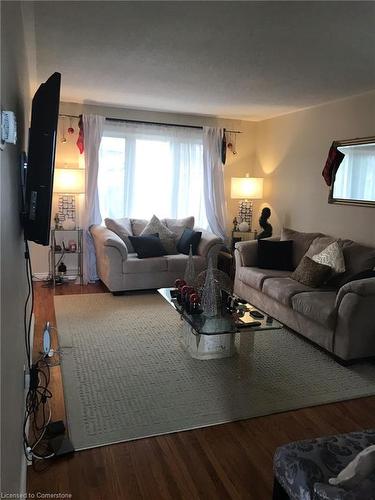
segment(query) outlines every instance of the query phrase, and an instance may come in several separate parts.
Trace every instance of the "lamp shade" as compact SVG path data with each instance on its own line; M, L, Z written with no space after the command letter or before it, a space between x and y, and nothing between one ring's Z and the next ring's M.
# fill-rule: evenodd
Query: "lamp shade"
M231 177L231 198L234 199L251 199L251 200L263 198L263 178L257 178L245 177L241 178L237 177Z
M84 193L84 182L85 184L84 176L85 172L83 169L61 168L56 168L54 175L54 193L77 194Z

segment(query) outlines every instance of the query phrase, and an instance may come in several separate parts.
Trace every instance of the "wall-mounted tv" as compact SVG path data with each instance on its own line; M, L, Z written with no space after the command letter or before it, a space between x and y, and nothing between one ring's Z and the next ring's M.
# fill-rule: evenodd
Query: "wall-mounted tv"
M29 138L25 195L25 203L24 226L25 239L44 245L49 245L50 225L52 202L55 154L60 95L61 77L60 73L55 72L46 82L41 84L34 96L32 102L31 124L29 132Z

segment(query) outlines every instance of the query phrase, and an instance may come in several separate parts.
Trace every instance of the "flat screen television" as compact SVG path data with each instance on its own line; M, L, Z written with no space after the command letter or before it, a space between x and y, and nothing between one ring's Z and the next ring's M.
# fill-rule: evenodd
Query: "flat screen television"
M56 142L60 96L61 74L56 72L45 82L41 84L34 96L32 102L31 123L29 133L29 138L25 192L24 229L25 239L46 246L49 242L53 188L53 183Z

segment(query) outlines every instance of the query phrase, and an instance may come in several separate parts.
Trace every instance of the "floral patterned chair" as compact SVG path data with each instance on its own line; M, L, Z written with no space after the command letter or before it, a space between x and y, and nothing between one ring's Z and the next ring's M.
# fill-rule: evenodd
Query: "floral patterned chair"
M294 442L282 446L277 449L274 456L274 485L273 500L375 500L375 472L352 490L345 490L339 487L328 485L328 479L334 477L350 463L361 450L375 444L375 430L367 430L365 431Z

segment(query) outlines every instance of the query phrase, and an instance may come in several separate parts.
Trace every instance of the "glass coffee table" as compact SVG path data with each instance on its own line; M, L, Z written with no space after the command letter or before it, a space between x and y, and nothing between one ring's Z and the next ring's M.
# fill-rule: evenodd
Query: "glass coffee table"
M254 332L280 329L284 326L276 320L252 305L240 299L241 305L234 313L226 312L214 317L208 317L203 314L190 314L177 302L177 290L174 288L162 288L157 291L180 315L183 322L182 341L184 346L191 356L197 359L214 359L230 357L234 355L236 351L235 346L235 335L239 332L239 347L240 355L245 357L252 353L254 344ZM258 311L265 316L262 318L254 318L250 315L250 311Z

